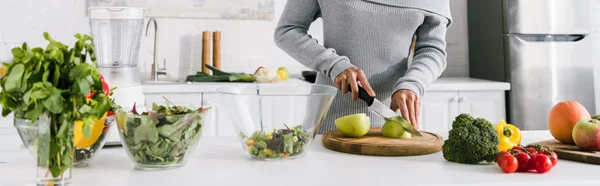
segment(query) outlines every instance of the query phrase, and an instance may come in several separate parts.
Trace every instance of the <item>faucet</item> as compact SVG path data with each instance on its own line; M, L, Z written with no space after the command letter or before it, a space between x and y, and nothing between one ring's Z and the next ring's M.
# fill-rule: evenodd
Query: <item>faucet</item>
M166 58L164 61L163 68L159 68L158 65L157 61L158 55L158 37L157 39L158 33L158 28L156 19L153 17L151 17L148 22L146 29L146 36L148 36L148 31L150 26L150 22L154 24L154 44L153 59L151 76L151 80L154 81L158 81L158 75L166 75L166 65Z

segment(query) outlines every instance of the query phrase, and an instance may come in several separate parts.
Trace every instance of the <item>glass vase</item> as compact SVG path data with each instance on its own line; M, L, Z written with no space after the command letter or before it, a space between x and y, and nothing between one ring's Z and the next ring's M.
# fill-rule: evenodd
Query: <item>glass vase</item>
M43 113L38 120L38 147L36 155L37 155L37 185L51 185L55 186L62 185L67 185L71 184L74 151L73 144L73 121L67 122L61 122L59 119L60 114L55 114Z

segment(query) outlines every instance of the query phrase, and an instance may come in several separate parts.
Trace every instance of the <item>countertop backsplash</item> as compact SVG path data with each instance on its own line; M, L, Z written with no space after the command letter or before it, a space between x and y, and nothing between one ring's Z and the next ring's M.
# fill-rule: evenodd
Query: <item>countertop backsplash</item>
M272 21L258 20L189 19L165 18L157 18L159 31L158 40L158 57L157 61L162 68L166 58L167 77L161 75L161 79L176 79L183 80L188 75L201 70L202 32L218 30L222 32L221 45L221 66L222 70L251 73L260 66L275 68L282 66L287 66L291 73L299 73L307 69L278 48L273 41L273 34L279 18L285 5L286 0L275 0L275 17ZM76 33L89 33L89 22L86 13L86 2L79 0L22 1L14 0L1 0L0 5L0 61L10 60L11 56L10 48L19 46L25 41L31 46L45 46L46 44L42 36L43 31L49 32L54 38L67 44L72 44L76 39L72 36ZM468 76L466 0L452 0L451 4L452 12L455 22L449 30L447 35L448 49L448 66L443 75L447 77ZM151 26L148 36L142 36L138 66L142 75L142 79L149 79L150 75L153 53L153 31ZM322 40L322 23L320 19L314 23L309 32L315 39ZM23 10L27 10L28 14L21 14Z

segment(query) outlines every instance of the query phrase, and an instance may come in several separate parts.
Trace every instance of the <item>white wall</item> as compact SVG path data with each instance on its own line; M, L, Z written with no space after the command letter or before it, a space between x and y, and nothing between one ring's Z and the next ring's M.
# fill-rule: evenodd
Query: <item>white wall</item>
M275 19L271 21L176 19L158 19L159 35L158 60L162 67L163 58L167 60L167 72L169 76L176 78L184 78L186 75L200 70L201 62L201 35L203 30L218 30L222 32L222 69L230 71L253 72L257 67L262 65L274 68L281 66L287 66L294 74L306 69L275 46L272 39L276 24L285 4L286 0L275 0ZM42 32L47 31L56 39L70 45L76 40L72 37L76 33L89 33L89 23L85 11L85 0L0 0L0 61L11 59L10 49L26 41L32 46L45 46L47 42L43 41ZM443 76L468 76L466 5L466 0L452 0L451 6L455 22L448 32L448 68ZM153 32L150 32L148 37L142 37L139 66L145 78L149 78L152 60L153 44ZM316 39L322 39L320 20L314 23L310 31Z

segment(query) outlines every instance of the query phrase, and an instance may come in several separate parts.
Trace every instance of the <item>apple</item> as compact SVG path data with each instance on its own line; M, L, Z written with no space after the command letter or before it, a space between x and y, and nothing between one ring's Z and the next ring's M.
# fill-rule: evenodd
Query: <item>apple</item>
M600 150L600 120L594 119L584 119L577 122L574 127L572 132L572 136L574 141L577 146L583 149L590 150Z
M403 128L400 122L408 123L406 120L400 117L394 117L396 118L392 118L386 119L386 123L384 125L382 129L382 136L390 138L396 138L405 139L412 138L412 135Z
M364 113L360 113L358 114L354 114L342 117L339 118L335 120L335 124L338 131L339 131L343 134L349 137L361 137L367 134L370 128L370 117L368 116Z

